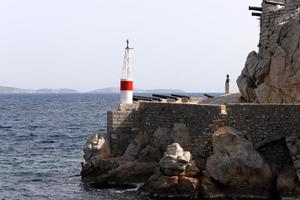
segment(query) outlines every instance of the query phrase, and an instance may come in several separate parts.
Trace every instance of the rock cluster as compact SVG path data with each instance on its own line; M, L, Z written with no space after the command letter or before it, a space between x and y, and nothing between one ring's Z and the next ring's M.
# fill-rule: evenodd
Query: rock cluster
M89 138L84 147L84 155L85 161L82 165L82 170L81 172L82 178L85 183L92 184L98 187L114 187L119 186L134 187L136 182L144 181L147 178L152 175L157 166L157 163L153 161L147 161L152 159L150 158L140 161L137 157L145 146L148 140L145 134L139 133L135 139L132 144L129 145L125 154L121 157L110 157L110 151L107 138L105 134L95 134L90 137ZM148 152L149 156L155 156L150 154L150 152Z
M148 133L143 132L139 132L134 139L129 145L123 155L118 157L110 157L111 155L109 145L109 140L107 139L105 134L96 133L89 137L84 147L84 157L85 161L82 165L82 178L86 183L95 185L99 187L131 186L133 186L137 182L142 182L148 179L158 168L157 164L169 144L175 141L177 141L185 147L189 146L191 142L190 136L187 127L183 124L179 123L174 125L173 129L159 127L154 133L152 137L150 138ZM178 168L178 172L184 170L191 175L197 173L197 168L194 161L190 163L191 156L189 152L185 152L177 158L181 161L182 165L180 169ZM161 165L169 165L170 154L166 154L161 161ZM174 173L170 167L170 169L164 168L166 173L171 170L169 173Z
M158 128L152 136L144 132L140 132L131 143L128 147L124 155L119 157L111 157L108 141L105 134L94 134L89 138L84 147L84 155L85 161L82 165L82 179L84 182L97 187L136 187L137 183L145 182L139 190L141 194L153 197L166 198L185 198L194 199L203 197L208 199L217 198L255 198L262 199L271 198L275 191L283 199L300 199L300 187L299 176L300 168L299 164L300 152L300 137L297 133L286 136L286 145L290 152L293 162L289 162L284 168L273 169L261 154L257 151L252 143L243 137L245 136L230 127L225 126L216 128L212 136L212 142L213 154L208 157L206 161L205 167L200 170L190 152L183 149L182 146L189 146L191 138L186 127L182 124L176 124L173 129L163 128ZM173 141L181 141L182 145L178 143L168 144ZM165 149L165 153L161 153L161 149Z
M177 143L173 143L167 147L167 149L162 158L159 162L160 171L156 172L140 189L140 192L145 195L146 194L154 197L165 198L194 198L198 197L198 191L199 181L198 177L200 172L195 163L192 159L190 152L183 150L181 146Z
M241 93L244 99L249 102L264 103L300 103L300 50L299 46L300 32L300 26L299 22L300 18L300 10L297 10L287 18L290 20L283 21L280 23L275 23L271 26L269 26L269 30L268 45L267 49L260 49L259 53L253 52L250 53L247 59L245 67L242 72L237 81Z
M108 140L107 141L106 134L96 133L90 136L85 144L83 149L84 153L84 158L85 160L98 159L106 159L110 157L111 153Z
M282 167L279 171L271 168L267 162L255 148L251 142L242 137L241 133L229 127L221 127L214 133L212 138L214 154L209 157L207 161L205 176L201 180L200 190L203 195L208 198L225 198L229 197L234 198L253 198L255 199L278 198L277 194L282 199L300 199L300 185L298 162L299 162L300 136L297 134L291 134L286 139L286 143L293 159L293 163Z
M90 135L86 142L83 149L84 153L84 157L85 161L82 165L83 171L87 171L91 166L96 165L96 163L98 160L107 159L110 157L111 153L108 140L107 141L106 134L98 133L97 133Z
M155 131L153 135L149 138L149 133L143 132L138 133L134 140L130 143L122 157L128 160L138 160L143 162L146 161L154 161L158 162L164 153L168 145L172 143L178 143L185 148L191 147L191 140L190 135L188 129L185 124L181 123L175 123L172 129L164 127L158 127Z

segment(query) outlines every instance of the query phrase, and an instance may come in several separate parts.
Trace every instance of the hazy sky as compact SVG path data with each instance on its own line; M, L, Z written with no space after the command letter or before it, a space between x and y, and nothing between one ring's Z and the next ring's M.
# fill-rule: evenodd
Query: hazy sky
M28 88L71 88L83 91L106 87L119 86L125 45L125 41L128 37L134 50L133 76L136 88L173 88L196 92L224 91L224 84L227 72L231 75L231 81L237 91L235 82L243 67L248 53L257 49L259 30L259 21L248 12L248 5L260 5L261 0L110 0L0 0L0 85Z

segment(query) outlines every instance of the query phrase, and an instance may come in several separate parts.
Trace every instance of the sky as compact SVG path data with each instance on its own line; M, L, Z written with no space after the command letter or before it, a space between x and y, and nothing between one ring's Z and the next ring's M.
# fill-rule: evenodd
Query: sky
M35 89L42 88L70 88L82 91L108 87L118 87L121 75L126 39L130 39L130 46L134 48L133 55L133 75L135 87L143 89L156 89L160 88L181 89L190 92L223 92L226 74L230 74L231 79L232 91L237 92L236 80L244 66L248 53L257 49L259 33L259 22L248 9L248 5L260 6L261 0L210 0L206 1L198 0L25 0L0 0L0 86L6 86Z

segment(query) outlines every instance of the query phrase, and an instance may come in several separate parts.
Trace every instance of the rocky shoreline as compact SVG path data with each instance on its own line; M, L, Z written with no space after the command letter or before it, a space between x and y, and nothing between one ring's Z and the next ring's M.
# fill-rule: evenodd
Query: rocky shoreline
M190 152L184 150L181 146L188 145L188 137L185 131L177 132L177 137L182 139L182 144L178 143L172 143L176 138L174 138L167 143L162 144L165 138L162 134L157 134L161 139L159 144L155 136L150 141L146 134L139 133L134 140L128 147L123 156L114 157L111 155L106 134L95 133L89 138L84 147L85 156L84 154L85 161L82 165L82 181L90 185L100 188L112 187L133 188L139 183L143 183L137 192L141 195L162 199L166 198L171 199L280 199L296 199L300 198L300 185L295 168L292 164L285 166L279 171L272 168L248 140L242 137L239 132L229 127L221 127L215 131L212 137L213 153L207 160L205 166L198 167ZM158 150L160 145L165 145L165 151L163 154Z

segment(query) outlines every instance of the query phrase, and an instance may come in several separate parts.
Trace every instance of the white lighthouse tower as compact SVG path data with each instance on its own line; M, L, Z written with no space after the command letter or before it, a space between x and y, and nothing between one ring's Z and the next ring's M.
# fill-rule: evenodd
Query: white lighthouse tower
M133 48L129 48L129 42L127 39L127 46L125 49L125 53L123 66L122 75L120 86L120 103L123 104L132 104L133 102L133 88L132 69L132 55L131 55Z

